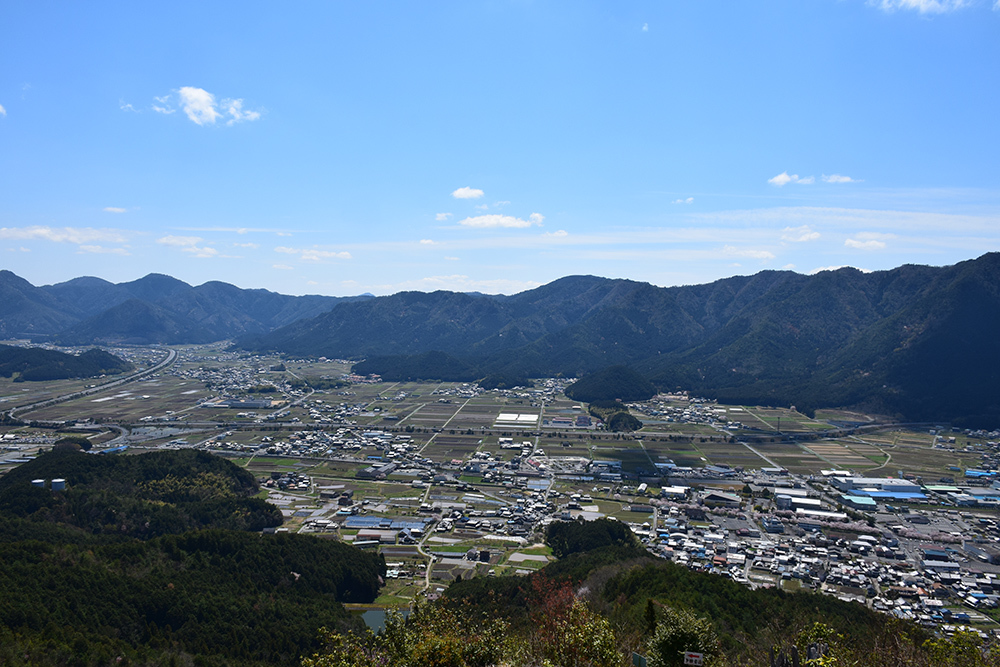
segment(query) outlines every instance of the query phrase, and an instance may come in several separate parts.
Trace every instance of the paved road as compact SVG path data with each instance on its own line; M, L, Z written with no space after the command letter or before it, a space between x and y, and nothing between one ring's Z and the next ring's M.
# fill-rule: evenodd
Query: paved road
M177 354L175 350L169 349L161 349L167 353L163 360L154 366L137 372L123 378L119 378L107 383L43 401L12 408L8 413L13 418L17 418L18 415L67 401L101 392L142 378L166 368L176 360Z

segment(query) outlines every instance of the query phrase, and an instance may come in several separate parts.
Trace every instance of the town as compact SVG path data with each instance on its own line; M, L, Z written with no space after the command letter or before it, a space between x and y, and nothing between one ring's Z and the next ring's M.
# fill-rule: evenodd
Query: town
M438 597L449 583L461 577L526 575L551 561L541 536L548 523L610 517L628 524L651 554L693 569L728 577L747 586L817 591L949 632L961 626L996 633L1000 592L1000 432L961 430L942 425L899 425L868 415L829 410L809 417L789 408L723 405L683 393L661 394L648 401L622 406L644 423L638 432L613 433L583 404L565 397L572 378L539 379L530 387L486 390L473 383L394 383L350 374L350 362L335 359L293 360L234 352L217 345L178 347L164 366L164 349L126 348L115 351L152 370L102 391L100 382L60 381L29 389L4 381L0 399L11 406L32 405L14 413L21 423L3 426L0 465L5 470L30 459L65 433L84 434L94 455L127 455L159 449L197 448L224 456L257 475L270 503L281 509L285 523L272 531L309 533L381 551L389 567L381 606L405 606L418 599Z

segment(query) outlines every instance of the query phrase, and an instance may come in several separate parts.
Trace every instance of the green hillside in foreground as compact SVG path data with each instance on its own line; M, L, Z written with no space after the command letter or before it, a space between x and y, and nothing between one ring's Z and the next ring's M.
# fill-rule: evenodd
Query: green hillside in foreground
M65 448L48 453L0 477L0 665L232 665L297 665L300 656L319 648L319 627L360 630L360 622L345 611L342 602L370 602L375 599L385 567L382 557L338 542L303 535L261 534L260 528L281 524L280 511L254 496L259 488L254 477L225 459L189 450L126 456L100 456ZM66 479L65 491L32 487L30 479Z
M804 658L809 647L822 651L821 659L799 664L810 667L849 665L856 667L992 667L999 663L976 636L960 633L952 639L933 639L918 627L872 611L863 606L812 593L788 593L775 589L752 590L717 575L701 574L648 555L624 523L606 519L590 522L552 523L545 539L560 560L529 576L483 577L452 583L439 604L423 605L405 621L394 620L379 637L327 636L325 648L304 662L305 667L370 667L376 665L446 665L456 667L535 667L539 665L622 667L632 663L633 651L647 657L650 667L681 666L684 651L700 652L709 667L765 667L771 665L771 652L789 655L795 646Z

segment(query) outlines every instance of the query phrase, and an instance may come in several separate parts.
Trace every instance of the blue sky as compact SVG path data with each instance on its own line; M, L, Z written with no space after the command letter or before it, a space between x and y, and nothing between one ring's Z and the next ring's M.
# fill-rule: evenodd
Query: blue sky
M408 289L515 293L573 273L629 278L661 285L694 284L770 268L806 272L845 264L873 271L910 263L946 265L1000 248L1000 0L771 0L759 2L530 2L62 3L9 1L0 5L0 255L2 266L40 285L89 274L118 282L161 271L194 284L215 280L295 294L386 294Z

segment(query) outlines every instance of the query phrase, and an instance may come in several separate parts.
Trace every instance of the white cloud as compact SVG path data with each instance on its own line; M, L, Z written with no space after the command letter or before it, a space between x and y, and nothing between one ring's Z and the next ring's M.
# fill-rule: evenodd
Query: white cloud
M447 256L443 258L448 261L459 261L459 258L457 257Z
M897 238L897 235L889 233L871 232L860 232L854 235L856 238L864 240L878 240L882 241L891 240Z
M807 225L797 227L786 227L782 232L781 240L789 242L804 242L816 240L821 236L819 232L814 231Z
M767 180L767 182L778 187L782 187L789 183L796 183L804 185L814 184L815 180L815 176L801 177L801 178L796 174L789 175L786 171Z
M545 232L544 236L557 238L561 238L569 236L568 232L565 230L558 230L554 232Z
M739 248L728 245L723 248L722 252L724 255L734 257L746 257L754 259L769 260L776 258L774 254L768 251L762 250L757 250L745 248Z
M494 203L494 207L500 207L508 205L510 205L511 202L507 200L502 200Z
M671 203L674 204L689 204L693 203L694 199L693 197L689 197L685 199L677 199L672 201Z
M430 239L422 239L418 242L422 245L434 245L435 243L436 242Z
M0 106L0 116L5 117L6 117L7 113L5 108L1 105Z
M213 124L222 116L215 107L215 96L204 89L186 86L180 88L178 92L182 108L189 119L198 125Z
M946 13L961 9L972 4L969 0L870 0L869 4L877 7L886 12L892 12L899 9L916 11L922 14L935 14Z
M444 222L448 220L448 219L452 217L452 213L438 213L435 217L437 222Z
M177 248L184 252L189 253L198 258L211 258L218 255L218 250L210 246L198 245L204 241L201 237L168 235L155 241L159 244Z
M282 264L273 264L272 268L280 270L292 270L295 268L294 267Z
M857 179L853 179L848 176L837 174L833 174L828 176L823 174L822 179L824 182L836 184L847 183L852 183L861 182Z
M112 207L104 207L103 210L105 212L120 214L127 212L127 209L119 207Z
M330 251L314 248L295 248L279 246L274 248L275 252L294 255L299 255L299 259L303 261L314 262L318 262L327 259L351 259L352 257L350 253L346 251Z
M793 270L796 268L796 264L791 263L784 265L781 270Z
M480 204L482 205L477 205L474 207L478 210L488 210L489 206L488 204Z
M247 243L234 243L233 246L243 248L252 249L256 249L260 247L258 243L249 242Z
M124 100L120 98L119 105L121 110L124 111L136 113L140 113L132 104L124 102Z
M476 189L467 186L459 188L452 192L452 197L459 199L478 199L484 195L484 191L480 189Z
M131 255L130 254L127 249L118 247L119 248L109 248L98 245L80 245L78 249L78 253L97 254L111 254L125 256Z
M152 109L157 112L163 114L173 114L176 110L170 105L172 104L170 96L169 95L161 97L154 97L155 104L152 105Z
M872 250L877 250L885 248L885 242L877 240L868 240L866 241L849 238L845 240L844 246L867 251Z
M279 231L275 233L277 234L275 235L282 237L291 237L293 233L287 232Z
M201 88L186 86L177 90L177 103L191 121L200 126L213 125L218 121L223 120L230 126L241 122L258 120L261 116L261 111L244 109L244 99L226 98L217 103L215 95ZM160 97L154 97L153 111L164 114L175 113L173 93ZM121 108L135 111L128 105Z
M996 11L1000 11L1000 0L996 0L993 6L993 10Z
M642 27L642 31L644 32L648 32L649 29L648 24L649 23L644 23Z
M239 122L258 120L261 116L260 112L256 111L247 111L243 110L243 99L228 99L222 101L222 105L230 116L227 125L232 125Z
M492 214L470 217L459 221L459 225L467 227L484 229L487 228L526 228L535 225L541 225L544 218L541 214L534 213L529 216L529 221L511 216L496 214Z
M35 240L44 240L53 242L79 244L99 242L114 243L124 243L126 239L122 233L116 230L107 229L79 228L66 227L56 228L45 226L31 226L19 228L0 228L0 239Z

